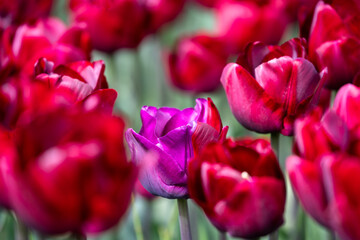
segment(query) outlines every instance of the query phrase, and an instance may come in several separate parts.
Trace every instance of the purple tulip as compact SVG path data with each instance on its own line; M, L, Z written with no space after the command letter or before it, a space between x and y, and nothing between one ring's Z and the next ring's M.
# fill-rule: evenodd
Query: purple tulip
M138 134L133 129L129 129L126 133L126 138L134 161L142 167L142 171L139 177L141 183L150 193L167 198L188 198L187 177L187 162L199 148L209 141L218 139L219 135L227 132L222 130L222 123L218 112L215 106L210 99L197 99L195 108L187 108L183 110L179 110L174 108L164 107L158 109L151 106L144 106L140 113L143 126Z

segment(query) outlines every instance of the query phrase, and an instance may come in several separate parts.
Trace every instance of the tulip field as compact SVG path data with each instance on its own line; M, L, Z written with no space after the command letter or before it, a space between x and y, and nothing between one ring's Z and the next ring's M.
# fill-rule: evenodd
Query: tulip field
M0 240L224 240L229 239L272 240L360 240L360 0L11 0L0 0Z

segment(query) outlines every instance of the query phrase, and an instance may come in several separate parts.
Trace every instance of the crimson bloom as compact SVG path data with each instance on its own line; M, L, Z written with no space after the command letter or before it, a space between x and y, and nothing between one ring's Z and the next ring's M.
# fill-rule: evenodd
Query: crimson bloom
M230 52L236 54L243 50L248 43L255 41L261 41L267 44L277 44L281 38L286 26L289 21L288 17L283 6L277 4L274 0L266 1L249 1L247 0L243 1L229 0L227 1L220 1L215 9L217 28L217 33L226 43Z
M184 0L141 0L144 2L147 14L148 14L148 18L150 22L147 27L149 32L153 32L157 30L165 24L171 21L177 17L181 12L182 11L186 1Z
M202 151L189 162L188 169L188 184L190 197L202 208L209 219L220 231L225 231L234 237L249 238L256 238L270 233L278 228L283 222L283 215L286 195L285 182L280 167L268 141L260 139L256 140L235 140L228 139L223 142L216 142L210 143L204 147Z
M133 163L127 161L123 141L124 121L120 118L96 111L86 112L80 111L74 108L69 109L59 108L50 112L46 112L18 125L13 134L14 148L17 153L14 158L2 159L2 166L1 171L7 170L5 184L8 190L12 209L25 224L43 233L50 234L58 234L67 232L84 233L94 233L103 231L115 225L126 210L130 202L131 194L135 183L137 170ZM0 153L5 154L1 148Z
M359 73L360 65L360 20L358 16L360 15L360 4L353 0L343 1L334 0L331 5L320 1L316 7L311 27L309 39L309 57L315 64L317 68L321 70L327 67L329 74L329 78L325 86L331 89L337 89L347 83L351 83L356 75Z
M12 24L19 25L26 22L31 22L35 21L39 18L47 17L50 13L53 4L53 0L16 0L12 1L0 1L0 30L2 26L5 28Z
M236 118L242 125L250 130L263 133L280 132L285 135L292 135L293 131L293 124L294 120L318 104L320 94L326 75L326 69L320 75L311 62L305 59L305 44L304 40L298 39L293 39L280 46L266 46L258 42L249 45L244 54L240 56L237 63L231 63L226 66L222 74L221 81L225 90L231 109Z
M197 35L182 39L178 43L174 52L169 55L169 70L172 83L177 87L186 91L201 92L214 91L220 84L220 79L222 71L227 62L227 55L225 51L224 43L218 38L203 34Z
M357 179L360 174L360 156L359 145L360 141L359 128L360 119L355 113L360 107L359 101L360 95L360 89L354 85L348 84L340 89L335 99L333 109L329 110L322 116L316 111L300 120L297 120L295 126L295 154L287 159L286 167L290 178L291 183L304 208L312 217L325 226L335 231L343 239L350 239L354 240L360 237L359 225L356 220L360 215L360 210L357 204L360 200L360 195L357 190Z
M138 45L146 34L145 18L147 17L145 7L139 4L137 0L117 0L113 1L107 0L103 1L82 0L71 0L69 4L72 12L74 22L79 23L85 23L86 28L90 35L92 44L95 49L107 52L113 52L120 48L136 48Z
M64 23L57 19L53 18L48 18L44 19L40 19L33 24L24 24L14 29L9 27L4 33L2 41L4 54L3 58L0 62L2 65L3 71L7 69L12 69L12 72L21 72L28 75L32 75L34 70L34 65L39 58L43 57L55 63L55 67L59 65L75 61L86 60L90 60L90 53L91 49L89 36L82 27L78 26L67 28Z
M217 110L211 99L197 99L195 108L187 108L183 110L179 110L174 108L164 107L158 109L150 106L144 106L140 113L143 126L138 134L132 129L128 129L126 133L126 139L134 161L142 168L139 179L143 186L152 194L168 198L188 198L187 177L187 163L189 159L209 141L220 138L220 134L225 135L227 128L223 131L221 120Z

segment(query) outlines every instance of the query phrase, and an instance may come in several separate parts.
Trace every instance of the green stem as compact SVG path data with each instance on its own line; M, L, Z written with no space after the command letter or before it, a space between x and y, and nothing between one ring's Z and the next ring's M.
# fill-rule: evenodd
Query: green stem
M226 240L227 239L226 232L223 232L219 231L219 240Z
M29 238L29 230L26 225L24 225L18 218L17 225L16 240L28 240Z
M280 137L279 133L271 133L271 146L277 157L279 160L280 155L279 148L279 141Z
M190 240L192 239L190 225L190 221L188 211L187 199L178 199L177 202L178 202L179 216L180 231L181 235L181 240Z
M271 133L271 146L279 161L280 157L280 143L279 145L280 140L280 136L278 132L276 133ZM275 231L269 235L269 240L277 240L278 238L278 232L277 230Z
M328 231L328 240L336 240L336 234L332 231Z
M269 235L269 240L277 240L278 238L278 231L277 230L275 231Z
M87 238L85 234L81 233L74 233L73 235L73 239L78 240L86 240Z

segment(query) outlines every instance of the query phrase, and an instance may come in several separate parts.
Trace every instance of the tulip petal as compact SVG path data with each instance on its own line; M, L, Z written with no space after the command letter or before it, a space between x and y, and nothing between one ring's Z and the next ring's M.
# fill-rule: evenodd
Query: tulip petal
M236 64L229 63L225 68L222 75L221 80L225 90L231 110L238 121L246 128L260 132L273 132L281 129L281 121L284 113L279 104L274 101L261 87L251 75L242 67Z

